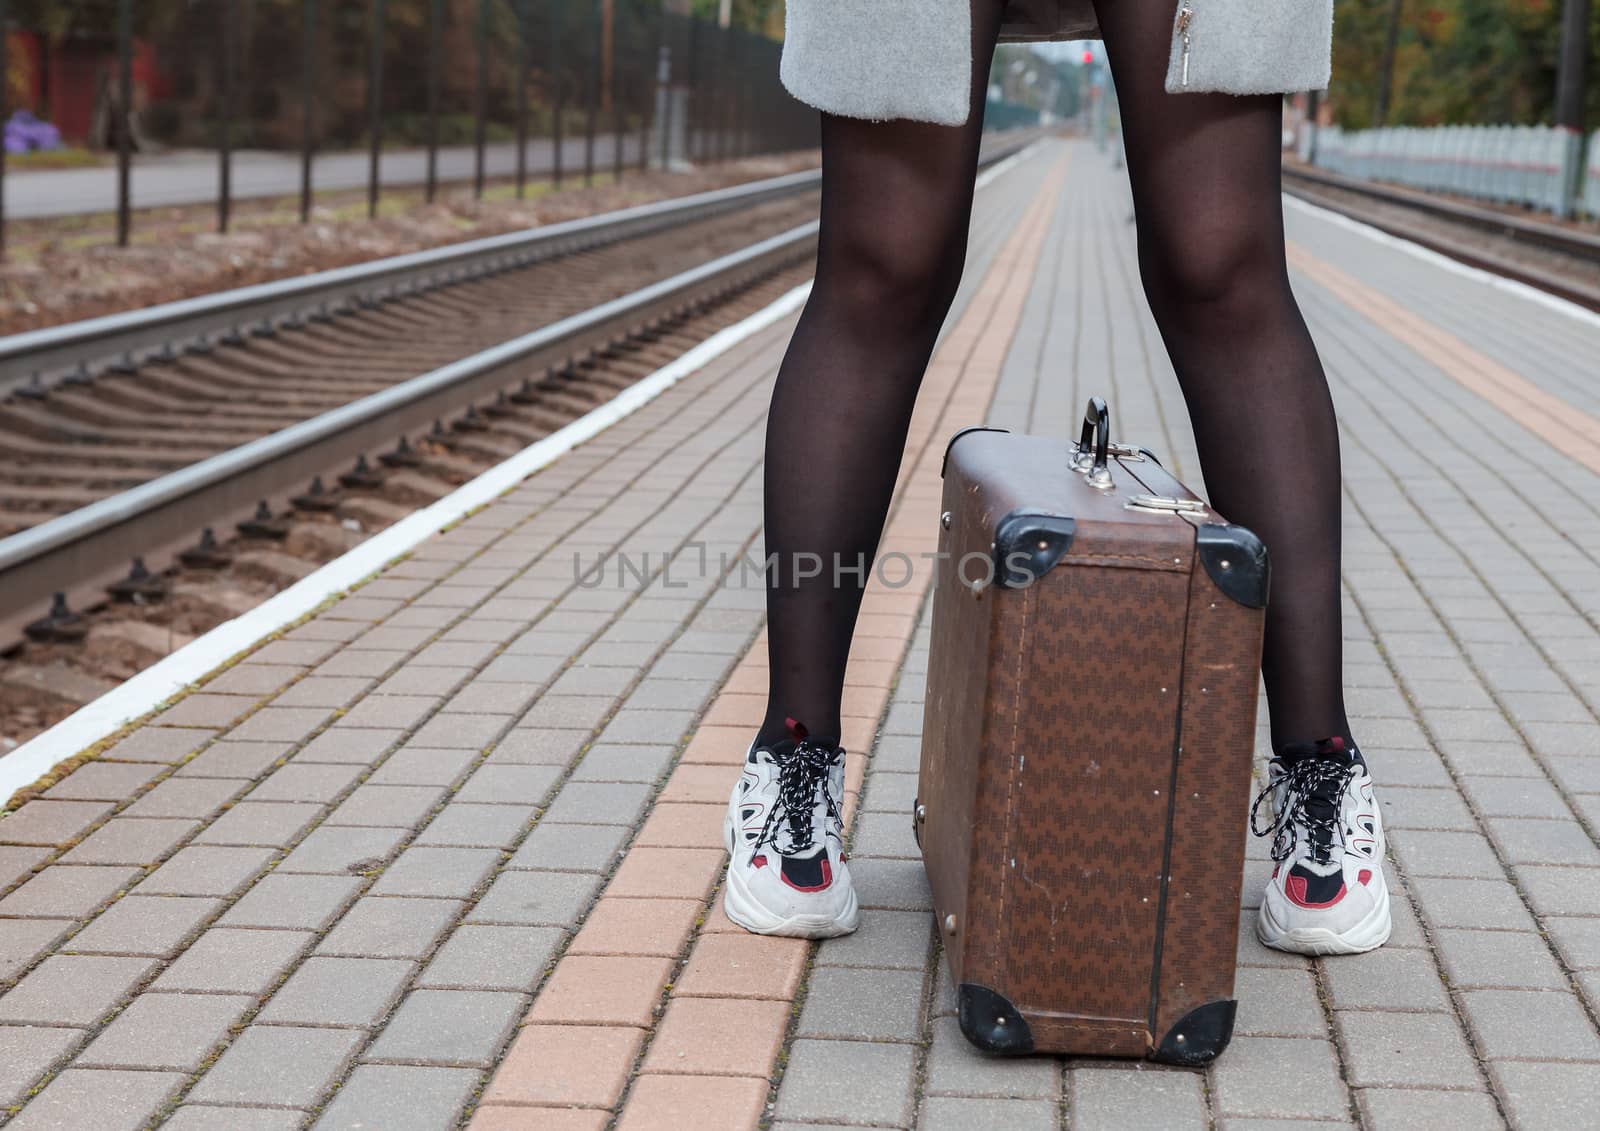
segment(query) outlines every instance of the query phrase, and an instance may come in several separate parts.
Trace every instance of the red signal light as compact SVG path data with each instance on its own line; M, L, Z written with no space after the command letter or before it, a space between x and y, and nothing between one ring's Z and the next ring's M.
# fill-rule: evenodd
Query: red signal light
M1084 65L1091 65L1094 61L1094 54L1092 50L1085 49L1082 56L1082 61Z

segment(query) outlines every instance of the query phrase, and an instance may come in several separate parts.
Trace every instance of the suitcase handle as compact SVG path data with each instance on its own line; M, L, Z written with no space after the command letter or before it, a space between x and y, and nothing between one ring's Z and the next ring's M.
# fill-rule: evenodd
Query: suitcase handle
M1096 396L1089 399L1076 452L1071 463L1072 470L1086 474L1090 486L1100 489L1109 489L1113 484L1108 465L1110 444L1109 413L1106 403L1102 398Z

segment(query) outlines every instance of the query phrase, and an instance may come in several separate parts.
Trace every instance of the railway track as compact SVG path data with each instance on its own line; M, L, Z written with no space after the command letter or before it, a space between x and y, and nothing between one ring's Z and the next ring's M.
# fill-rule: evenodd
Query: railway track
M576 222L0 340L0 448L8 452L0 473L0 743L0 754L218 623L239 615L371 535L606 401L696 344L810 277L815 254L817 174L802 173ZM989 144L985 165L1018 151L1032 136Z
M1284 189L1293 195L1484 270L1513 279L1600 312L1600 235L1575 227L1390 184L1372 182L1297 165L1284 166Z

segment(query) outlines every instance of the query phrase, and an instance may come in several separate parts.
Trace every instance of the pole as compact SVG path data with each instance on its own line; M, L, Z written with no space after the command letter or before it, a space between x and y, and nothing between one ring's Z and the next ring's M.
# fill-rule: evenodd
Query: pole
M1565 133L1564 164L1558 215L1569 218L1574 212L1583 174L1583 152L1586 122L1585 115L1586 72L1589 46L1588 37L1592 0L1564 0L1560 62L1557 84L1556 125Z
M1392 90L1399 34L1402 20L1404 0L1391 0L1387 21L1385 44L1380 64L1379 83L1376 94L1373 118L1373 128L1382 127L1387 119L1392 98Z
M236 0L224 0L219 9L222 25L220 31L218 142L219 177L218 232L228 232L231 208L231 132L234 96L237 8Z
M732 158L737 159L746 156L747 133L746 129L749 100L746 88L747 68L745 59L747 42L744 29L730 26L731 39L732 101Z
M599 91L599 50L596 40L601 31L597 5L604 0L594 0L588 4L588 19L594 22L593 33L586 37L586 49L585 53L586 121L584 183L589 187L593 182Z
M9 17L7 0L0 0L0 122L7 120L9 116L8 94L9 90L9 61L7 47L7 29ZM0 143L0 263L6 259L4 198L5 172L5 147Z
M658 28L656 59L656 88L654 124L657 135L660 167L664 170L669 168L670 133L673 122L672 109L672 75L670 38L673 16L663 7Z
M517 0L516 10L518 30L517 107L516 142L517 146L516 163L516 194L519 200L525 197L527 168L528 94L530 63L530 49L529 0Z
M1306 160L1308 164L1315 166L1317 159L1317 149L1319 125L1320 101L1320 91L1312 90L1307 93L1307 128L1309 133L1306 156Z
M312 170L314 150L315 104L316 0L305 0L303 15L302 106L301 184L300 219L302 223L308 222L312 205L313 181Z
M119 0L118 13L118 58L119 76L118 103L116 120L118 155L117 243L124 248L129 245L131 222L130 193L131 186L132 54L133 0Z
M618 19L614 4L607 0L606 8L610 16L607 55L608 59L606 99L611 109L613 164L613 182L620 182L623 174L623 138L624 124L622 99L618 90L616 48L618 36Z
M488 33L488 0L479 0L477 27L477 78L475 98L475 119L474 196L479 200L483 197L486 175L485 162L489 40Z
M559 189L562 181L563 163L563 126L565 86L560 49L563 20L564 3L552 3L552 32L550 41L549 70L553 92L553 186Z
M378 207L382 128L383 33L385 21L385 0L373 0L373 15L370 45L370 66L369 89L370 108L369 129L370 134L369 149L368 203L369 218L375 217Z
M687 23L684 85L686 90L683 127L685 156L690 163L694 162L698 155L695 140L695 115L698 110L697 96L699 88L698 67L699 57L697 53L699 17L689 12L686 16Z
M652 85L658 60L661 56L664 45L666 15L664 9L657 11L656 21L655 50L647 53L638 61L640 126L639 131L639 153L638 166L641 171L649 168L651 128L659 124L660 118L654 113L659 107L653 97L655 89Z
M727 106L725 79L727 71L727 28L719 26L715 31L715 45L713 49L713 61L710 79L710 101L716 121L715 132L711 140L710 155L712 161L720 161L725 157Z
M600 42L601 72L601 112L609 116L613 110L615 47L615 22L616 14L614 0L600 0L600 15L601 25Z
M430 0L428 18L429 47L426 96L427 102L427 143L425 200L431 204L436 198L439 136L439 111L442 62L443 0Z

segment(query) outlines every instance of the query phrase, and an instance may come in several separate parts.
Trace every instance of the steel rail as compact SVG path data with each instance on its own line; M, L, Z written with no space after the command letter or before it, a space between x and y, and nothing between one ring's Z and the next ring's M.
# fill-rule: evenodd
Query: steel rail
M217 342L236 342L251 334L270 335L280 326L290 326L383 301L629 239L815 189L820 183L820 171L810 170L531 229L469 241L71 323L0 337L0 395L57 379L82 380L108 365L127 372L146 359L168 360L179 351L209 352Z
M166 475L0 540L0 592L5 593L2 615L44 603L55 592L73 589L154 544L175 540L231 512L241 512L362 453L375 450L460 410L463 405L520 381L689 306L719 297L812 255L819 222L812 221L725 256Z
M1423 194L1319 172L1315 174L1285 167L1285 191L1301 199L1446 256L1464 264L1526 285L1591 310L1600 311L1600 286L1496 252L1493 248L1438 232L1421 230L1390 215L1376 215L1356 204L1316 193L1316 188L1347 192L1364 200L1397 205L1514 243L1558 254L1583 264L1600 263L1600 237L1452 201L1427 199Z
M1371 198L1455 221L1513 240L1564 253L1579 259L1600 262L1600 235L1436 196L1426 192L1309 168L1285 165L1283 172L1287 178L1313 185L1356 193Z
M153 546L170 545L229 514L246 512L262 499L276 497L364 453L375 451L462 409L466 405L662 319L726 295L814 255L819 222L813 221L390 387L0 540L0 621L44 604L55 592L80 590ZM685 200L737 200L739 205L804 189L817 175L809 173L776 178L737 190L721 190ZM1022 135L981 155L978 166L989 166L1027 148L1040 131L1017 131ZM513 242L519 237L496 237L473 245ZM355 267L328 274L361 273Z

